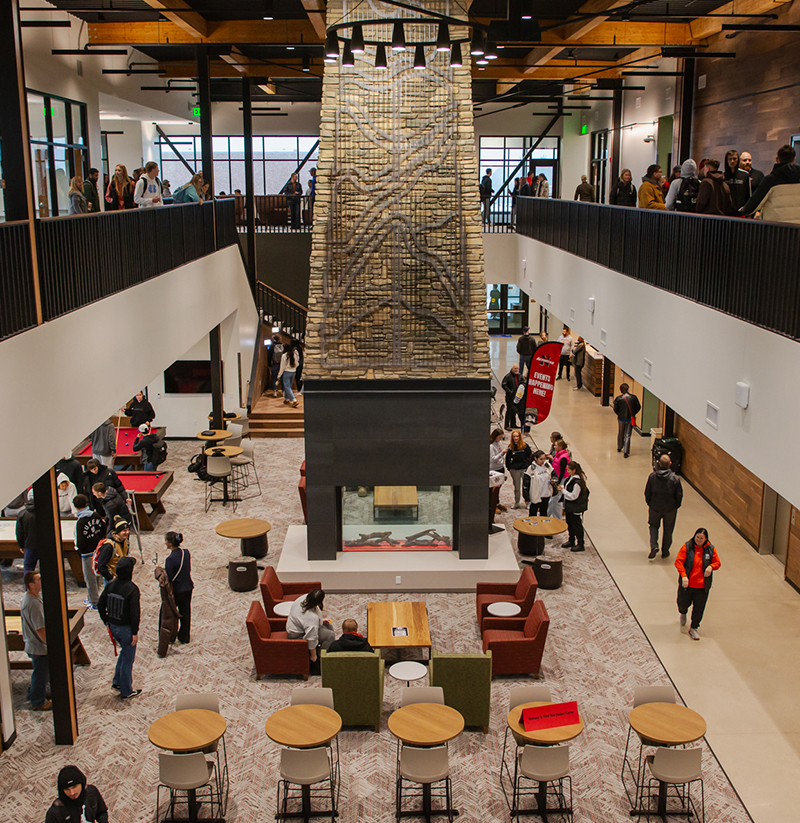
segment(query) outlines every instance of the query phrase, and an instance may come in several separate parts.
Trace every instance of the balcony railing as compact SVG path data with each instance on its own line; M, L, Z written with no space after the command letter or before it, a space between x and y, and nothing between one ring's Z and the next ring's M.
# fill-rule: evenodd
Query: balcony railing
M256 304L265 321L274 327L278 327L293 337L304 340L307 322L308 309L262 282L257 282L256 287Z
M47 321L160 275L238 241L232 202L223 201L43 219L35 222L43 319ZM0 292L0 339L36 326L33 272L30 268L30 240L28 222L0 224L0 265L2 269ZM214 209L216 213L216 245L214 230Z
M313 213L313 204L309 195L303 195L296 199L297 207L297 213L293 224L292 218L290 198L284 195L255 195L255 226L257 232L311 232ZM224 198L218 198L218 202L230 202L235 205L236 225L240 230L246 228L246 200L244 195L229 195Z
M800 226L724 217L636 209L571 201L534 198L517 198L517 232L659 288L796 340L800 340Z

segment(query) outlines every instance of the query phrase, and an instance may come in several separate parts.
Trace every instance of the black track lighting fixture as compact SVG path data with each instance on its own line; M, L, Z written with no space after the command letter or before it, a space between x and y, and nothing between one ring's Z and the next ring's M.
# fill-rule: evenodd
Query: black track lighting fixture
M460 43L457 42L452 44L450 56L450 67L462 67L463 63L461 47Z
M450 50L451 44L448 24L444 23L440 23L438 27L437 41L436 45L437 51L445 52Z
M414 69L421 70L426 68L426 64L424 46L418 44L415 49Z
M399 22L395 22L393 26L391 45L392 50L399 52L405 51L406 47L406 43L403 23Z
M350 45L351 51L355 54L363 54L365 51L365 47L362 24L358 23L353 25Z
M378 44L376 48L375 65L375 69L380 70L387 70L388 68L385 44Z

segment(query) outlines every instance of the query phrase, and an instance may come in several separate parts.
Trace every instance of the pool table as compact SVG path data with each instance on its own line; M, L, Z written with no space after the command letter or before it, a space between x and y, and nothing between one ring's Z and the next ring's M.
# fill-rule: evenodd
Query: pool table
M63 556L68 562L76 583L81 586L85 586L85 581L83 573L81 558L75 547L75 519L65 519L61 519L62 549ZM23 557L23 552L18 546L16 540L16 518L0 518L0 560L7 559L19 559Z
M156 471L152 472L136 471L119 472L118 476L123 485L135 502L140 529L144 531L154 531L153 518L158 514L164 513L165 509L161 499L165 491L173 483L173 471ZM144 504L148 504L152 507L149 513L145 510Z
M139 433L137 428L118 428L117 433L117 450L114 461L116 465L142 466L141 453L133 450L133 444ZM84 466L92 456L91 443L88 439L80 444L74 454L75 458ZM166 435L166 427L152 429L162 440Z

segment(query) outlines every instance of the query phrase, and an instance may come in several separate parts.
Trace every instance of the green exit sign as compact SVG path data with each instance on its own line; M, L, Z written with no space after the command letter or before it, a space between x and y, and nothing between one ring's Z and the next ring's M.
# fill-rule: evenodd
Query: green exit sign
M193 116L198 117L201 115L201 109L199 106L195 106L194 108L193 106Z
M588 126L587 124L583 124L581 128L581 135L586 135L588 132Z
M57 115L55 108L45 106L45 112L46 116L48 114L52 117L58 116Z

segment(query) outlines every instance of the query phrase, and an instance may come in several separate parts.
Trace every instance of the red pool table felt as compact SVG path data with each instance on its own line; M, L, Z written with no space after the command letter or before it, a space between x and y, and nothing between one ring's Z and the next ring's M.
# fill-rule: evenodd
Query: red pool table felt
M120 472L118 476L122 482L124 487L129 491L140 492L153 491L166 473L164 472Z
M133 449L133 443L139 433L137 428L120 428L117 432L117 446L116 451L117 455L132 455L136 454ZM78 454L86 456L91 456L91 443L88 443Z

